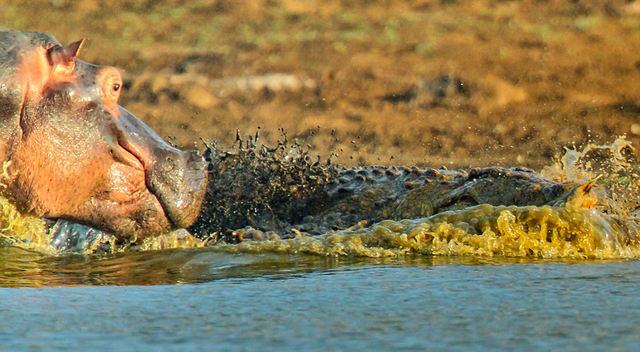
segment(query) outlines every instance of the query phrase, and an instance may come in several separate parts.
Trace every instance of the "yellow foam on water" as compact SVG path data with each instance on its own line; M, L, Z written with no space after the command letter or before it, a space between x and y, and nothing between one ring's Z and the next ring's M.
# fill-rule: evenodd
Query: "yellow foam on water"
M201 248L206 246L206 242L193 236L186 230L182 229L155 237L146 238L139 242L134 244L133 246L120 248L117 250L122 251L133 248L138 251L159 250L182 248Z
M27 249L45 253L54 253L55 251L50 245L51 241L51 237L46 230L44 221L38 218L19 212L15 206L8 199L0 197L0 241L12 245L21 247Z
M51 237L45 229L45 223L42 219L20 212L14 204L4 197L0 197L0 241L10 245L19 246L23 248L45 253L53 253L54 249L50 245ZM2 170L0 173L0 188L7 188L6 181L12 178L8 169L12 161L5 161L2 166Z
M383 221L368 228L332 233L314 237L300 236L294 239L261 241L248 241L235 245L218 245L215 250L230 252L259 252L302 253L326 255L350 255L372 257L385 257L415 254L424 255L475 255L488 256L592 259L635 258L640 256L640 247L628 238L622 230L614 226L596 211L589 209L572 209L564 207L514 207L480 205L462 210L442 213L431 217L415 220Z

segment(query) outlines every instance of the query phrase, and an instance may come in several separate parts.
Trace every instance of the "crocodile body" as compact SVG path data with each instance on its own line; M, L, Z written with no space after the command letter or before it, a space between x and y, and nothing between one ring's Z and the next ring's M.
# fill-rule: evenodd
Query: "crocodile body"
M570 193L577 185L572 183L557 183L544 178L532 170L524 168L511 168L491 167L452 171L444 169L366 166L361 168L344 169L325 187L323 197L326 197L317 213L308 215L303 223L294 227L300 230L312 233L321 233L331 230L347 228L364 220L369 224L388 219L395 220L427 217L444 211L455 210L481 204L526 206L559 205L564 203Z
M480 204L526 206L563 205L579 184L554 182L529 169L520 167L511 168L491 167L452 171L444 169L370 166L355 168L339 168L313 161L298 147L263 149L248 147L233 153L210 153L209 187L203 210L198 221L191 231L204 238L214 233L222 233L243 228L264 232L271 231L285 237L302 232L315 235L351 227L365 221L369 224L387 219L395 220L425 217L445 211L460 209Z

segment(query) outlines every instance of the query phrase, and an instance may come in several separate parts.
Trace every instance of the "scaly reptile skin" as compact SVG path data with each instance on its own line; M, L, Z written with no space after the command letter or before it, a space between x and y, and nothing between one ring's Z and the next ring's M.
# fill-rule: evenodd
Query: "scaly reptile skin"
M579 186L574 183L558 183L544 178L532 170L520 167L512 168L491 167L452 171L444 169L366 166L361 168L341 169L338 174L323 190L323 206L316 209L317 213L311 214L304 218L303 223L293 227L312 233L352 226L365 219L370 223L388 219L396 220L425 217L444 211L460 209L480 204L525 206L558 205L564 204L572 190Z
M388 219L394 220L426 217L443 211L460 209L479 204L528 206L557 205L563 204L578 184L554 182L529 169L518 167L512 168L492 167L453 171L444 169L367 166L356 168L338 168L328 163L313 162L302 147L281 142L277 148L258 147L250 140L232 152L222 152L213 145L208 145L209 183L204 206L197 223L190 230L205 239L214 232L222 233L248 227L262 231L273 231L281 235L294 234L299 231L315 234L351 227L365 220L370 223Z

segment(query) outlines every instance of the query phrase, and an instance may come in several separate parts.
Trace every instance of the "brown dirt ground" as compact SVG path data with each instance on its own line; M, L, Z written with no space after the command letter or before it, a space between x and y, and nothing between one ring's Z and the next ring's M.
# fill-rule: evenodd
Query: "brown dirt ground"
M202 147L198 138L218 139L222 145L232 143L237 129L248 134L260 129L263 141L273 144L282 128L324 158L335 152L334 160L343 165L376 164L412 164L455 167L516 164L539 168L569 145L611 141L623 133L638 146L640 129L640 3L625 1L538 0L512 1L354 0L152 0L146 1L54 0L46 1L1 1L0 23L10 28L48 32L65 44L85 36L90 38L80 57L86 61L116 66L124 72L126 89L121 103L166 138L170 136L177 145ZM311 81L314 88L284 87L255 91L236 86L222 87L219 80L279 73ZM459 84L444 85L434 81L444 76Z

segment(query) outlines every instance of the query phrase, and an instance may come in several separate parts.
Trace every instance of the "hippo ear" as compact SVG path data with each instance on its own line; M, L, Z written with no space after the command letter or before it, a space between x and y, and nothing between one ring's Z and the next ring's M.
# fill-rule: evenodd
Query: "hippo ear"
M78 57L80 51L86 40L86 38L82 38L81 40L77 41L66 46L63 50L65 54L65 56L69 58L69 61L74 60Z
M86 37L76 42L70 44L64 47L58 46L54 46L47 51L49 63L53 66L61 65L65 67L72 67L75 60L78 56L81 49L86 39Z

